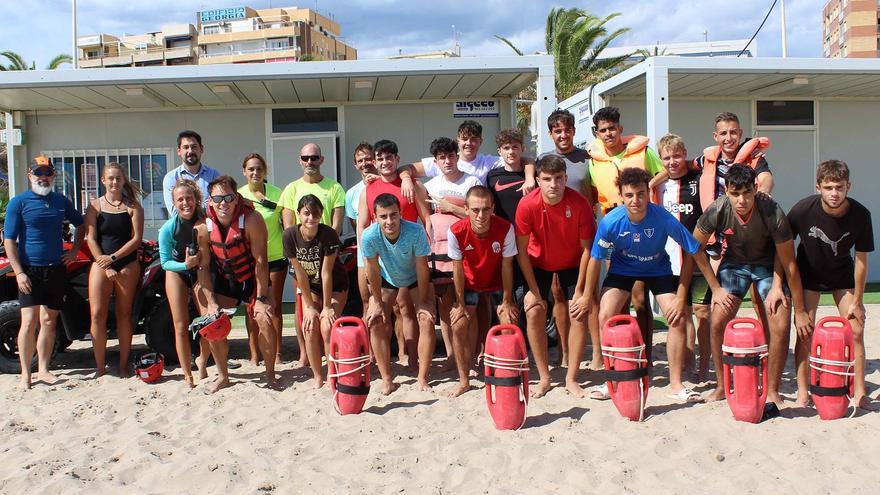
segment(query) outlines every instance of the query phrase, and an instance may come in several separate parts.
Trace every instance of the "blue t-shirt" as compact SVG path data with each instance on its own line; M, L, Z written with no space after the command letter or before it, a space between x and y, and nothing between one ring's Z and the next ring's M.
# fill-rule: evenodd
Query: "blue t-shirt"
M366 187L363 181L360 181L346 191L345 198L345 211L346 217L352 220L357 220L358 213L361 194Z
M172 197L172 189L179 179L184 178L192 180L197 184L201 192L203 201L203 206L207 206L209 196L207 188L208 184L222 175L219 171L202 164L197 174L193 175L188 172L185 165L181 165L169 171L163 178L163 196L164 204L170 216L175 210Z
M591 252L591 256L598 259L611 257L609 273L632 277L651 277L672 275L670 260L665 248L667 239L671 237L688 253L693 254L697 252L699 244L688 230L671 214L661 206L649 203L646 217L637 225L630 221L625 207L621 206L612 210L600 221Z
M362 235L361 249L366 259L378 257L382 277L388 282L398 288L410 286L417 281L415 257L427 257L430 253L430 248L424 228L419 224L401 219L400 234L395 243L390 243L381 231L378 224L374 224L365 229Z
M62 264L63 243L61 234L64 220L68 220L74 227L80 227L83 223L83 218L68 198L53 191L45 196L40 196L29 190L12 198L8 204L4 229L4 234L7 239L17 240L20 260L23 265L44 266Z

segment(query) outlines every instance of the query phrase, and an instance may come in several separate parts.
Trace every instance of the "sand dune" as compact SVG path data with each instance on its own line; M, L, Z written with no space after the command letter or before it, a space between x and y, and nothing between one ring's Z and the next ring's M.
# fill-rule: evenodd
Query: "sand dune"
M158 385L109 376L89 380L92 364L89 343L78 343L57 358L61 380L57 385L37 384L27 393L14 390L17 376L0 375L0 403L5 414L0 429L0 493L221 493L584 493L593 492L616 493L869 493L875 490L880 464L876 454L880 415L862 411L853 419L824 422L811 410L783 409L781 417L756 425L734 422L726 403L682 405L666 398L665 332L657 332L654 349L657 363L648 401L648 419L641 424L622 420L611 403L574 398L559 387L529 405L527 425L519 432L496 432L487 411L482 386L457 399L448 399L445 392L455 384L455 373L435 374L433 393L417 391L414 376L400 376L401 388L387 398L372 392L362 415L341 417L333 411L329 389L313 390L307 372L284 365L280 370L284 391L271 391L262 386L262 369L246 364L231 373L235 385L212 396L199 387L189 392L175 368ZM870 396L878 397L880 324L870 318L867 333ZM233 356L244 357L247 348L243 333L234 332ZM791 358L784 380L783 394L794 394ZM285 339L285 358L292 358L295 338ZM561 384L565 370L555 369L554 381ZM592 385L597 376L584 372L585 384ZM880 307L871 307L868 315L880 315Z

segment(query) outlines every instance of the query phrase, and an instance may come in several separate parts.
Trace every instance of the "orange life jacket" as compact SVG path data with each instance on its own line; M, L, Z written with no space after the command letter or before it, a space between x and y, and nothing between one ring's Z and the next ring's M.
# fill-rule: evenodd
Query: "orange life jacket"
M589 173L592 178L598 193L598 201L604 210L608 210L621 202L615 181L621 169L632 167L646 169L646 155L649 138L638 135L622 136L622 141L626 146L623 157L617 162L616 157L612 157L607 154L603 140L596 138L588 147L588 151L593 162Z
M430 216L430 221L433 233L431 237L431 250L432 254L431 259L434 268L439 271L451 273L453 270L453 262L448 256L448 239L447 235L450 226L457 222L461 219L453 214L436 212ZM465 203L462 198L450 196L443 197L455 206L465 207Z
M702 173L699 184L700 188L700 200L703 212L715 201L717 194L717 162L721 155L721 150L720 145L705 148L703 153L704 159ZM772 145L768 137L756 137L745 142L737 153L733 163L738 163L747 164L753 168L756 168L760 159L752 156L754 153L768 149Z
M239 202L232 221L223 238L216 213L213 207L209 205L206 225L209 235L212 257L220 273L226 278L235 282L243 282L252 278L255 271L255 261L244 231L245 221L248 214L254 210L251 202L245 201L239 196Z

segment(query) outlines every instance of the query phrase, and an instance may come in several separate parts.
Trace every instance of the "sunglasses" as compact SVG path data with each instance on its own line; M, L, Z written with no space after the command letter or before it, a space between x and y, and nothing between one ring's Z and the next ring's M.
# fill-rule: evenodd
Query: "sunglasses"
M232 193L224 195L213 195L209 198L216 204L220 204L224 202L228 203L232 203L237 198L237 193Z
M322 156L318 155L301 155L300 157L301 161L306 162L316 162L320 160Z
M33 169L31 173L35 176L40 177L51 177L55 175L55 171L52 169L47 167L43 167L34 170Z

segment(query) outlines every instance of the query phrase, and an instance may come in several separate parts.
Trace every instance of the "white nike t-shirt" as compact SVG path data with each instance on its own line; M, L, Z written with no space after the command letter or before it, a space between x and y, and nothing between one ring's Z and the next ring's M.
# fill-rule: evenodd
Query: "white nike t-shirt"
M503 161L497 156L486 155L478 154L476 158L470 162L459 157L458 168L466 174L472 175L478 179L481 185L486 185L486 177L491 170L503 166ZM426 177L435 177L443 175L433 157L427 157L422 159L422 164Z

